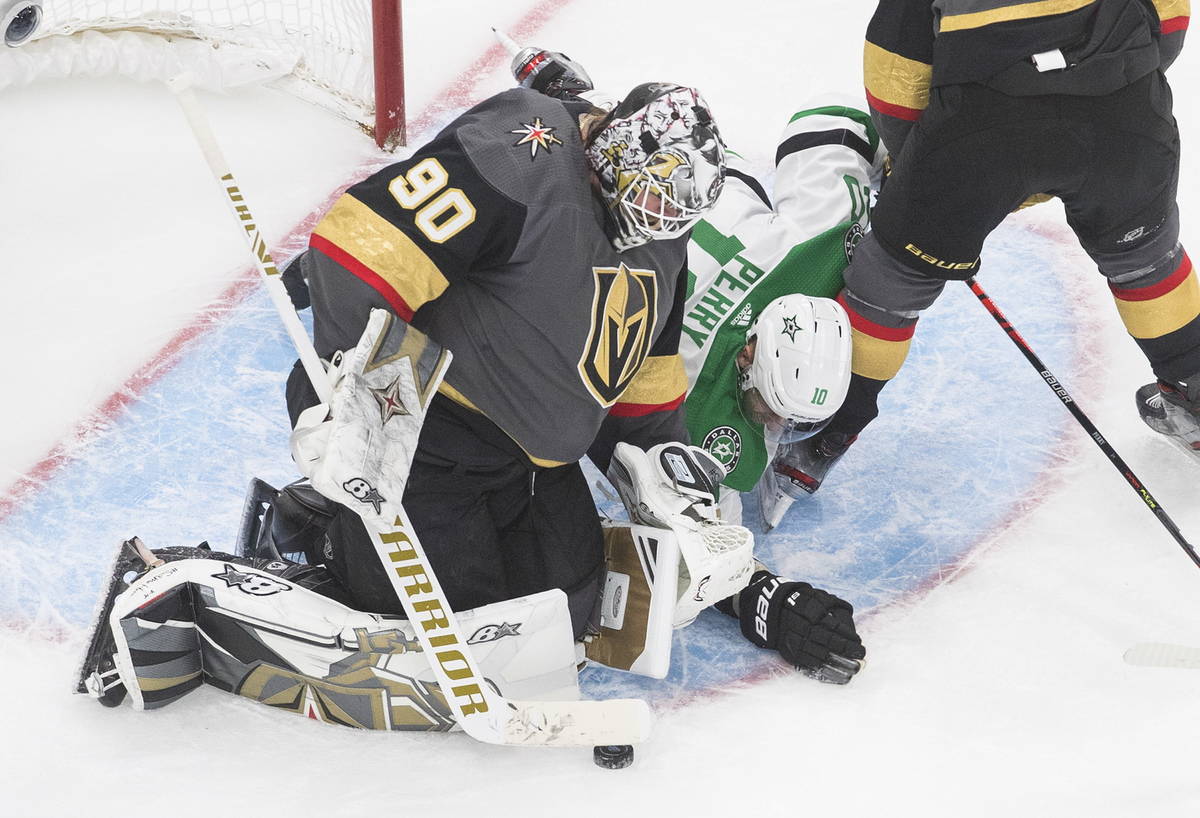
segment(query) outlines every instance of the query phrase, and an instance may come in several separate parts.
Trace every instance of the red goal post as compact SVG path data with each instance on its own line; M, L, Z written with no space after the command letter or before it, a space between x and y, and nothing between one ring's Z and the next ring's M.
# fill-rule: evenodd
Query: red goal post
M224 91L247 85L264 85L277 88L330 110L356 123L382 147L394 147L405 142L402 0L22 0L27 5L41 7L40 25L21 47L0 47L0 89L46 77L118 74L141 80L166 80L183 70L193 74L197 87Z

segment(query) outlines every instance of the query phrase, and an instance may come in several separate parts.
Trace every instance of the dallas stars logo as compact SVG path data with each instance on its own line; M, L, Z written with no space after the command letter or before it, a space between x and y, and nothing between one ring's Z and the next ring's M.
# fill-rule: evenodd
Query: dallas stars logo
M512 144L515 148L526 144L530 145L530 157L532 162L537 156L540 147L550 154L552 145L563 145L562 141L553 134L555 127L544 125L541 119L537 116L532 123L522 123L518 129L509 132L513 134L520 135L521 139Z
M742 441L741 436L737 430L729 426L721 426L713 429L706 435L702 443L702 447L715 457L725 468L727 473L732 472L739 462L742 449Z
M383 423L386 424L392 417L410 414L400 396L400 379L398 375L386 388L380 389L369 387L372 394L379 404Z
M787 335L790 341L794 342L796 333L802 331L800 326L799 326L795 316L790 317L784 317L784 326L780 333Z

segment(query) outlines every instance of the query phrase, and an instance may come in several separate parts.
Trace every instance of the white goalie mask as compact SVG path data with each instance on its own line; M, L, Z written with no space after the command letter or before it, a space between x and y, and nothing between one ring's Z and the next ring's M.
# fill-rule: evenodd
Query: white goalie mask
M680 237L715 204L723 184L725 172L725 148L705 99L694 89L667 83L648 83L635 87L613 110L589 140L585 153L599 180L600 191L609 215L610 240L619 252L653 240Z
M754 342L753 359L739 374L740 404L746 419L764 425L766 436L782 444L804 439L823 429L845 400L851 375L851 336L849 319L841 305L831 299L794 294L775 299L761 311L747 332L747 343Z

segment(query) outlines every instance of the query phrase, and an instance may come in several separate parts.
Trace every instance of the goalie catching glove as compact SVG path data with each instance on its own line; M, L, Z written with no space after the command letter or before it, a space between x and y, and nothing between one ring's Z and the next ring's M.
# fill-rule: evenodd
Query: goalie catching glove
M673 623L676 628L692 622L701 611L744 588L753 570L753 534L742 526L723 523L717 519L717 500L725 469L711 454L699 447L673 442L656 445L647 450L625 443L617 443L607 475L616 488L633 522L673 532L680 551L679 579Z
M783 658L807 676L826 683L845 684L862 668L865 651L853 621L853 609L850 604L834 595L803 582L787 581L763 569L756 572L748 585L737 597L733 605L721 604L722 611L738 617L743 635L758 647L777 650Z

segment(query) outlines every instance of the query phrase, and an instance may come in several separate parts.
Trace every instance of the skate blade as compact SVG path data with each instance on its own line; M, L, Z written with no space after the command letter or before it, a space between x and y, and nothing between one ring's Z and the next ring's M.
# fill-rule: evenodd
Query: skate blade
M1159 432L1159 435L1174 447L1183 452L1196 463L1200 464L1200 449L1193 448L1189 443L1176 436Z

